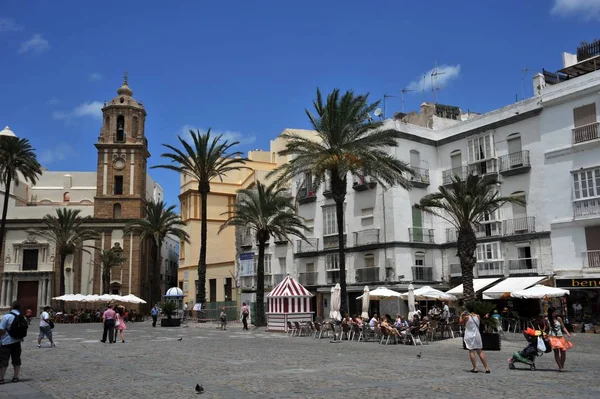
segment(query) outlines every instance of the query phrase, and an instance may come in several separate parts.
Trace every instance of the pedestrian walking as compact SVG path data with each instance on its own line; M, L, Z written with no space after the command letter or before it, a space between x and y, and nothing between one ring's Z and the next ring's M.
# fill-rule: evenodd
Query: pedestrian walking
M227 308L223 307L220 314L221 329L226 331L227 321L226 309Z
M243 303L242 305L241 316L243 324L243 330L249 330L248 328L247 319L249 315L249 309L246 303Z
M566 359L566 351L572 348L573 344L565 339L564 335L570 338L570 334L564 325L561 317L554 315L556 309L551 306L548 310L546 319L545 319L547 327L549 331L549 342L554 352L554 356L560 372L563 372Z
M120 306L117 309L116 313L115 322L115 327L116 329L119 333L122 340L122 343L125 343L124 330L127 328L124 315L125 314L124 307ZM116 336L115 339L116 341Z
M485 355L482 349L482 340L479 328L480 328L481 320L479 315L473 312L473 305L469 303L466 305L467 309L461 316L460 322L465 325L464 342L466 347L469 351L469 354L472 365L472 373L478 373L475 352L478 355L485 369L485 373L489 374L490 372Z
M106 343L107 334L109 339L109 343L115 343L114 331L116 314L113 309L113 305L109 304L106 310L103 315L103 334L101 342Z
M29 325L30 323L31 325L31 320L33 317L33 312L30 307L27 307L25 314L25 318L27 319Z
M12 382L18 382L21 365L21 343L27 335L28 323L26 319L21 313L20 303L16 301L12 303L10 312L2 317L0 324L0 385L5 383L4 377L9 365L11 359L14 371Z
M40 329L38 340L38 348L41 348L41 343L44 337L47 337L50 343L50 347L55 347L55 343L53 342L52 329L54 328L54 324L51 320L50 315L51 306L46 306L41 314L40 318L40 322L39 331Z
M156 327L157 320L159 313L159 309L158 304L155 304L151 311L151 316L153 321L152 323L152 327Z

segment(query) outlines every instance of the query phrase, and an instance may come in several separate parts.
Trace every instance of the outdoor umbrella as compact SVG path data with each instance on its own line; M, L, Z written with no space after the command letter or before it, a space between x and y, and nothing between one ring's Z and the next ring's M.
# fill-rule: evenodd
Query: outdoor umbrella
M400 293L384 287L380 287L376 289L368 292L368 296L369 300L378 300L395 298L399 298L401 295ZM364 294L356 298L359 299L364 298Z
M130 295L123 296L119 301L124 302L138 304L146 304L147 302L136 296L132 294L128 294Z
M408 302L409 312L408 317L411 321L415 312L415 304L414 287L412 283L410 283L408 289L407 298Z
M511 294L512 297L526 299L543 299L547 297L562 297L571 294L569 290L541 285L534 285L536 286L523 290L516 291Z
M365 286L363 291L362 300L362 311L361 318L366 319L370 318L368 313L369 309L370 297L369 290L368 286Z
M433 299L438 300L455 301L457 300L456 296L442 292L442 291L435 289L429 286L425 286L420 288L413 291L414 299L417 300L426 300ZM410 293L406 293L402 294L402 299L408 299Z
M341 296L340 291L341 289L339 283L332 288L331 293L331 305L330 318L333 320L341 320L340 310L341 302Z

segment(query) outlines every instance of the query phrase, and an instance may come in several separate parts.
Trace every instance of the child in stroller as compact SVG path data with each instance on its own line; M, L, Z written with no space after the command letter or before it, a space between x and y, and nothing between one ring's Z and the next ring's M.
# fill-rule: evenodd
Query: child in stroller
M530 370L534 371L536 369L535 362L535 358L542 355L548 348L548 344L544 340L544 332L540 330L535 330L531 328L527 328L524 332L524 335L528 343L528 344L523 350L515 352L509 360L509 369L513 370L516 369L515 363L523 363L530 366ZM538 341L541 341L544 345L544 351L541 351L541 346Z

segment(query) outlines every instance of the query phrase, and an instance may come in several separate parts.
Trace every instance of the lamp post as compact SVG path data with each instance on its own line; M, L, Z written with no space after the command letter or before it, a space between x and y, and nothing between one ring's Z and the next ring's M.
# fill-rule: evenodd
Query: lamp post
M4 190L4 198L3 205L2 216L0 224L0 254L3 254L4 243L5 229L9 201L11 178L11 173L7 173L6 178ZM11 129L7 126L2 130L0 132L0 140L17 139L17 137L14 132L10 130Z

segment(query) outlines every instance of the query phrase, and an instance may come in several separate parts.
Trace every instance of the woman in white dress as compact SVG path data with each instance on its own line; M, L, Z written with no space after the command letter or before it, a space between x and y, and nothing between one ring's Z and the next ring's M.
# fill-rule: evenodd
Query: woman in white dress
M485 355L482 350L482 340L479 329L481 321L480 317L477 313L472 313L473 309L471 304L466 304L467 310L461 316L461 323L465 325L464 342L466 347L469 351L470 359L473 367L471 371L473 373L478 373L475 353L476 351L485 369L485 373L489 374L490 372Z

